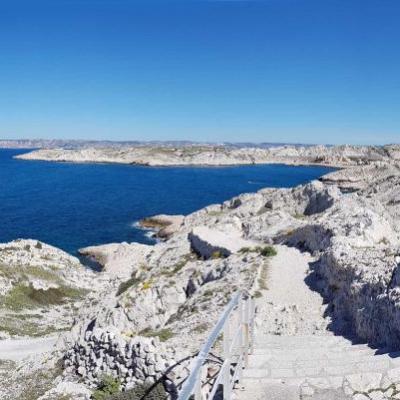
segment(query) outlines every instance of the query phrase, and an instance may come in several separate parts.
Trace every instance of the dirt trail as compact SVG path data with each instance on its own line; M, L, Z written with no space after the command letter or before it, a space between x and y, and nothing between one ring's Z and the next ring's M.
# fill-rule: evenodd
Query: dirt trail
M58 338L57 336L41 338L29 339L8 339L0 341L0 360L9 360L18 361L28 356L36 354L44 353L52 350L57 342Z

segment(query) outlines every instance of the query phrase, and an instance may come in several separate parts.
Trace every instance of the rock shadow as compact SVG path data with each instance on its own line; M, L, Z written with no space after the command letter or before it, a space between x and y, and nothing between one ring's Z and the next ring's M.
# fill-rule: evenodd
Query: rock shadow
M323 316L325 318L329 318L330 322L327 327L335 336L341 336L350 341L353 345L364 344L373 350L375 350L375 355L379 355L388 354L390 357L395 358L400 357L400 351L395 351L385 346L381 346L358 337L352 325L352 321L349 319L345 319L342 314L335 312L334 295L334 288L327 287L327 283L318 272L321 261L317 260L310 263L309 262L310 272L306 277L304 281L311 290L318 293L322 297L323 301L327 306Z

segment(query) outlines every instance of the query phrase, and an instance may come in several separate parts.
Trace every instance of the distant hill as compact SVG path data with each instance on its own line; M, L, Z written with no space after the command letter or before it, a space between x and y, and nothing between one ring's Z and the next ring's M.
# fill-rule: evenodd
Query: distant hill
M50 139L18 139L12 140L4 139L0 139L0 148L19 148L24 149L55 148L74 149L92 147L90 148L112 147L145 146L160 146L173 147L194 146L198 145L205 146L213 146L218 145L236 148L256 147L261 148L267 148L287 145L287 143L270 143L266 142L262 143L240 142L236 143L232 142L222 142L218 143L186 141L126 141L84 140L72 140ZM307 146L299 143L298 145Z

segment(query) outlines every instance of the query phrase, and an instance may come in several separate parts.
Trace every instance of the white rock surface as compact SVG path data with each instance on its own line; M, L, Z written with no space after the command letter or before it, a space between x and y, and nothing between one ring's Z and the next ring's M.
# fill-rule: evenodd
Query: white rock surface
M260 244L257 242L243 239L241 231L232 227L225 227L225 229L213 229L206 226L197 226L189 234L189 239L193 250L200 256L205 259L208 259L214 256L219 257L227 257L234 253L238 253L242 248L253 248Z
M193 145L184 147L149 146L127 147L93 147L73 149L42 149L33 151L29 153L16 156L16 158L28 160L35 160L71 162L89 162L139 164L152 166L185 165L227 165L273 163L301 164L344 165L358 165L379 160L387 161L397 159L398 149L393 148L391 152L385 152L381 147L335 146L283 146L267 148L247 147L242 148L210 145L206 146Z

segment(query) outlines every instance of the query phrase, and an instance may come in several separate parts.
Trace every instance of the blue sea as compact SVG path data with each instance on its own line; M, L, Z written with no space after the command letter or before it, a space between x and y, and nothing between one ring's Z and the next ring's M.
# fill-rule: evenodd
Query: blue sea
M263 187L292 187L319 177L332 169L315 166L300 166L268 165L224 167L147 167L110 164L79 164L27 161L12 159L14 155L26 152L21 150L0 149L0 242L10 241L17 238L33 238L56 246L74 254L82 247L113 242L134 241L153 244L154 240L146 236L146 232L136 227L135 223L142 218L156 214L186 214L213 203L219 203L243 192L254 192Z

